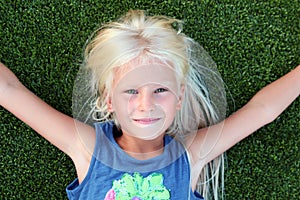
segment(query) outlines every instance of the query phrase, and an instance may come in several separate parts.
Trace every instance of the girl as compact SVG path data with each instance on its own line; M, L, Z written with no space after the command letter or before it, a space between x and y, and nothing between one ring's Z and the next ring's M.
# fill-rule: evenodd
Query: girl
M54 145L71 157L75 165L78 178L67 187L68 199L196 199L211 198L218 199L219 194L218 189L222 182L223 153L235 144L264 125L271 122L300 95L300 66L260 91L242 108L224 120L225 99L221 79L213 68L213 63L206 53L190 38L181 33L180 21L162 16L145 16L143 11L130 11L117 22L107 24L100 28L86 47L83 73L90 74L90 85L94 106L92 110L94 118L102 122L91 126L56 111L25 88L8 68L0 63L0 104L34 129ZM82 77L78 77L74 96L80 98Z

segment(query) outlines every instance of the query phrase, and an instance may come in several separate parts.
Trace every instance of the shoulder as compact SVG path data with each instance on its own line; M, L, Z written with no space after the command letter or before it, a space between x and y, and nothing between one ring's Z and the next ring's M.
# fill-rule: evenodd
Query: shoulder
M73 161L74 165L75 165L78 178L79 182L81 182L84 178L87 172L90 165L90 163L92 159L93 153L96 143L96 132L94 127L84 124L80 122L76 122L76 139L74 144L73 145L74 147L71 154L69 155Z
M103 139L105 135L112 135L113 127L114 129L114 124L111 122L104 122L102 123L96 123L95 122L94 127L87 125L79 123L78 123L77 127L77 131L78 137L76 144L77 148L77 152L73 152L73 154L71 157L75 165L78 177L79 183L84 179L87 173L90 166L91 161L96 149L101 148L106 148L101 144L103 143Z

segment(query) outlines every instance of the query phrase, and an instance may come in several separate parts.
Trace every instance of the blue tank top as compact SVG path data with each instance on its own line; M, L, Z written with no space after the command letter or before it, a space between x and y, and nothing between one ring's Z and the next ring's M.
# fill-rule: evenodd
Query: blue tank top
M146 160L137 160L125 153L116 142L114 137L120 133L116 127L111 121L104 123L99 123L95 124L96 132L96 143L92 159L85 179L79 184L78 179L76 179L70 184L66 188L67 195L70 200L156 200L195 200L204 199L197 192L193 192L190 186L190 168L188 156L182 144L169 136L165 136L164 141L164 150L162 154L156 157Z

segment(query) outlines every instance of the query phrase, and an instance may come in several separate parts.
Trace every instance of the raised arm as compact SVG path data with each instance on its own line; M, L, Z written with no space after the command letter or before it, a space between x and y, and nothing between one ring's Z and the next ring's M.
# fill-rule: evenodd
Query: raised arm
M0 105L2 106L31 127L42 136L68 155L74 160L75 164L79 162L80 159L85 159L79 154L83 152L92 152L94 139L94 130L92 127L76 121L72 118L56 110L47 104L27 89L9 69L0 62ZM89 140L84 142L83 140ZM86 144L92 144L90 145L84 145Z
M238 142L246 137L261 127L271 122L279 116L300 94L300 65L284 76L268 85L259 91L247 104L220 123L205 129L200 129L190 147L193 158L197 160L202 159L202 162L207 163L230 148Z

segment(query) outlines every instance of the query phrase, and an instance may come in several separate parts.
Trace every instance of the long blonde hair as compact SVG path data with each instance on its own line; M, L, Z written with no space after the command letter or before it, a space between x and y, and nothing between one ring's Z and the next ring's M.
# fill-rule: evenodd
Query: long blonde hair
M214 62L199 44L182 33L182 21L164 16L146 16L144 11L136 10L131 10L117 21L106 24L96 31L87 46L85 52L84 66L91 71L92 76L91 83L92 90L95 97L94 111L100 121L110 120L114 120L114 116L109 111L107 105L108 96L112 89L113 73L113 69L121 66L140 56L140 62L146 62L152 59L157 59L161 62L172 65L180 81L184 83L185 87L181 110L177 114L167 133L175 136L184 136L190 133L194 133L198 129L212 125L220 121L224 118L224 104L219 102L226 102L225 95L223 89L222 80L216 70ZM224 156L222 155L206 165L201 172L197 189L206 199L211 198L218 199L220 192L220 184L223 191L223 182Z

